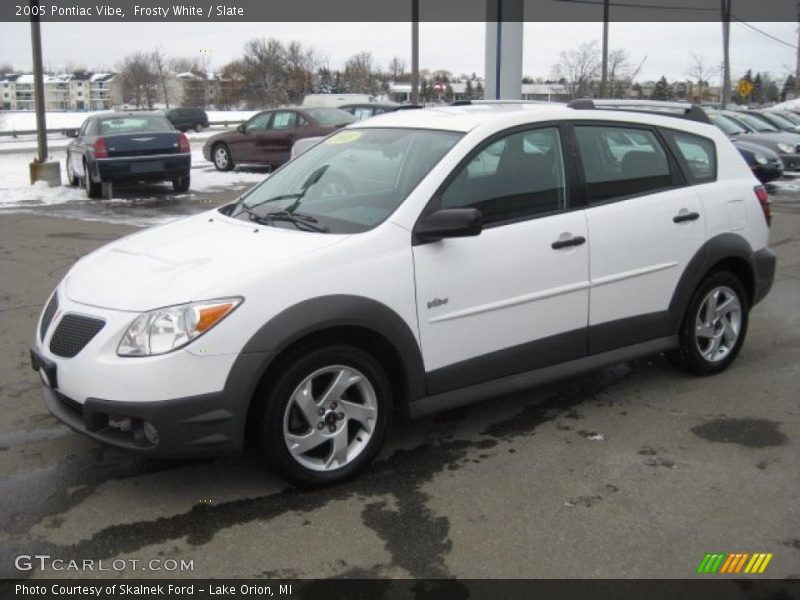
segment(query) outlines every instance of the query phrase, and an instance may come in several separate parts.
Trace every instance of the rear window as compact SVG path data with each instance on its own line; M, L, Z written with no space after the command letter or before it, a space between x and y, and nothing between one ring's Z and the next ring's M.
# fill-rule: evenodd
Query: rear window
M665 133L672 138L676 148L688 167L690 178L693 183L702 183L716 180L716 147L712 140L699 136L682 132L670 131Z
M99 135L106 135L140 132L171 131L174 129L167 119L161 116L150 115L146 116L127 116L116 118L103 119L99 122Z
M336 108L313 108L305 110L309 115L323 126L333 126L349 124L357 120L355 116L343 110Z

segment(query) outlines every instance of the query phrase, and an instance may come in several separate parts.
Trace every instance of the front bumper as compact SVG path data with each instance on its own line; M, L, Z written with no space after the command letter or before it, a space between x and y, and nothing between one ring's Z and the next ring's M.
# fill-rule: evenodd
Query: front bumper
M273 352L257 352L237 354L193 354L185 349L153 357L120 357L116 355L117 342L136 314L89 306L69 300L62 284L57 290L59 297L58 311L51 323L43 328L41 318L37 326L36 344L31 350L31 366L42 375L45 407L57 418L76 431L100 442L148 456L170 458L225 455L238 452L244 446L245 426L255 389L272 357ZM49 347L63 317L70 314L81 314L105 320L105 326L71 358L54 354ZM154 428L158 436L155 442L150 428L149 440L144 431L146 422Z
M756 164L752 168L754 174L762 183L766 183L782 177L784 173L783 163L777 160L771 161L765 165Z

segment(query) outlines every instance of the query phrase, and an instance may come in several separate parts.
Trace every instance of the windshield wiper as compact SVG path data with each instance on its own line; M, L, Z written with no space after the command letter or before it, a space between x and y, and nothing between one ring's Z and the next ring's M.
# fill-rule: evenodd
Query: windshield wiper
M289 222L299 229L309 231L325 233L329 232L329 228L318 224L318 220L313 216L302 213L293 212L286 210L282 210L267 213L259 218L267 222L271 225L273 221L284 221Z

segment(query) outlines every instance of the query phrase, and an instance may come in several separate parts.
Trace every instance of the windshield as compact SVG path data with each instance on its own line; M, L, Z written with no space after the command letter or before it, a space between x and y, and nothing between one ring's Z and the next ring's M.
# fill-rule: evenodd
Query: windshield
M790 122L795 126L800 125L800 117L790 112L782 112L778 113L769 113L772 114L777 114L786 120Z
M346 111L336 108L312 108L305 111L320 124L323 126L336 126L349 124L358 120L353 115Z
M710 118L715 125L725 133L728 135L735 135L748 132L737 123L722 115L710 115Z
M174 129L170 123L162 116L149 115L147 116L127 116L116 118L103 119L99 121L99 129L101 134L106 135L140 132L170 131Z
M228 213L234 217L254 220L278 227L341 233L356 233L369 230L386 219L464 134L453 132L397 128L377 128L373 129L351 129L340 131L297 157L240 199Z
M769 113L764 116L768 119L774 124L776 124L780 127L785 128L794 128L796 125L787 118L780 114L774 113Z
M779 130L762 119L746 114L738 114L734 117L757 132L775 132Z

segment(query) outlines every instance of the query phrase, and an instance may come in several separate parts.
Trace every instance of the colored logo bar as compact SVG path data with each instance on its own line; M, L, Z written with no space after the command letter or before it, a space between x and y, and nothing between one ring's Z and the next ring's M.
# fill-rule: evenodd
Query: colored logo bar
M704 557L697 569L697 574L762 574L773 557L773 553L707 553Z

